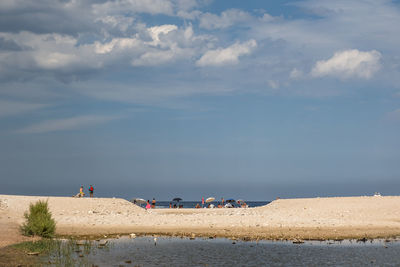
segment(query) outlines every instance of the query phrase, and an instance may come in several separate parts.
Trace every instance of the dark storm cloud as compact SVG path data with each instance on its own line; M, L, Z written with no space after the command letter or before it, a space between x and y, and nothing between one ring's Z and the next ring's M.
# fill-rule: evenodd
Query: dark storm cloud
M12 4L9 6L0 4L0 31L3 32L15 33L23 31L28 31L39 34L48 33L58 33L72 35L76 36L78 33L83 32L95 31L96 27L92 23L89 2L82 4L71 4L70 6L68 1L52 1L42 0L40 1L33 1L19 2Z
M51 14L39 12L31 13L22 13L14 15L12 14L0 14L0 31L5 32L11 32L16 33L22 31L28 31L41 34L46 33L59 33L73 35L77 35L79 32L93 30L94 28L88 23L63 12L52 12Z

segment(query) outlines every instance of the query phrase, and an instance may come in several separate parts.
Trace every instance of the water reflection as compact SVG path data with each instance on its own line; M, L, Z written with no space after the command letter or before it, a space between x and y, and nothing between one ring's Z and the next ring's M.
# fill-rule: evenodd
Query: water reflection
M141 237L132 239L126 237L109 241L110 245L108 250L98 249L87 256L90 263L99 266L217 266L367 266L400 266L400 243L380 241L366 242L347 241L337 242L306 242L302 244L294 244L290 242L277 242L269 241L251 242L235 241L224 239L204 239L198 238L194 240L177 238L158 237L155 243L154 237Z

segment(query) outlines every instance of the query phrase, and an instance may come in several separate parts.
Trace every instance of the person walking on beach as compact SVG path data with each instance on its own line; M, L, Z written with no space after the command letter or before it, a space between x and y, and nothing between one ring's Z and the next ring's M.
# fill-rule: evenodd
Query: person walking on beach
M222 206L224 206L224 201L225 203L223 196L221 199Z
M146 207L146 210L149 210L151 207L150 202L148 199L147 202L145 209Z
M93 195L94 189L92 185L90 185L89 190L90 196L92 199Z
M151 208L155 208L156 202L155 198L153 198Z

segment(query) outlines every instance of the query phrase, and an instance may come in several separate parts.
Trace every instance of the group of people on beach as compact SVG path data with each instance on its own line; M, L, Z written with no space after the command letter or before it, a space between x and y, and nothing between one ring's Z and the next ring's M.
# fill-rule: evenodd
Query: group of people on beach
M74 196L77 197L83 197L85 196L84 189L83 185L81 185L79 193ZM89 191L89 195L90 197L94 197L94 189L93 185L90 185L88 191Z
M202 202L200 206L200 202L196 204L195 208L244 208L248 207L247 203L243 201L238 200L240 201L234 202L237 204L235 205L234 203L230 202L225 203L225 201L223 197L222 197L220 202L219 202L215 205L212 203L208 203L208 205L204 205L206 204L204 200L204 198L202 198ZM169 208L183 208L183 204L173 204L173 206L171 202L169 204Z
M240 203L240 201L238 201L236 206L230 203L222 204L219 202L215 205L211 203L210 203L206 206L203 205L204 208L244 208L248 207L246 203L244 202ZM202 208L198 202L195 207L196 208Z
M196 208L244 208L248 207L245 201L236 201L236 202L233 200L235 203L232 203L232 200L229 200L228 200L226 204L224 198L221 198L221 201L217 203L217 205L212 204L214 203L208 203L208 205L204 205L205 203L203 197L201 205L198 202L195 207ZM150 203L150 200L147 200L145 207L146 210L153 209L156 207L156 201L154 197ZM183 204L179 203L180 202L172 204L172 202L169 203L169 208L183 208ZM83 186L82 185L81 190L83 190ZM136 204L136 200L134 200L135 205Z
M148 210L152 208L155 208L156 204L156 202L155 198L153 198L150 206L150 202L151 201L147 200L146 207L145 206L146 210Z
M173 205L171 201L169 204L169 208L183 208L183 204L176 204L175 202Z

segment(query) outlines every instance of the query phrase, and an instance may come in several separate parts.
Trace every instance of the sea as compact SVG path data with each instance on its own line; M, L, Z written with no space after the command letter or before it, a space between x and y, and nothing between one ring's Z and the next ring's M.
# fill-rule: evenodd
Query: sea
M354 240L340 241L311 241L300 244L294 244L288 241L241 241L222 238L211 239L205 238L197 238L193 240L186 238L158 237L139 237L131 239L127 237L122 237L118 239L109 239L107 246L97 248L95 242L93 245L94 249L87 255L75 258L81 261L85 261L89 266L198 266L330 266L400 266L400 241L377 240L364 242Z
M172 206L177 203L177 207L178 206L182 205L183 208L194 208L199 203L201 207L201 201L178 201L180 202L172 201L157 201L156 204L156 208L169 208L169 205L171 202ZM254 207L263 206L268 204L272 201L245 201L249 208L250 207ZM212 204L216 207L220 202L218 201L213 201L215 202L206 203L205 202L204 207L208 206L208 204ZM230 202L233 206L238 207L239 207L238 203L236 201L234 202ZM143 203L141 206L144 207Z

